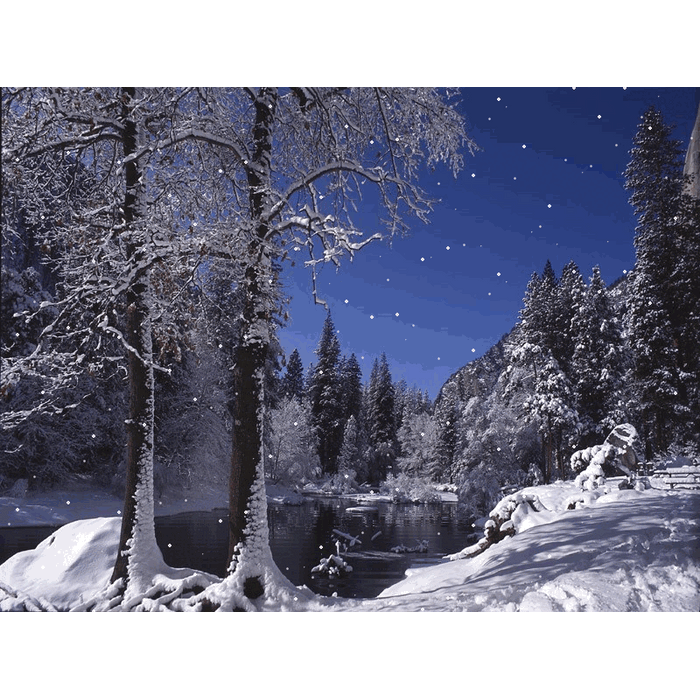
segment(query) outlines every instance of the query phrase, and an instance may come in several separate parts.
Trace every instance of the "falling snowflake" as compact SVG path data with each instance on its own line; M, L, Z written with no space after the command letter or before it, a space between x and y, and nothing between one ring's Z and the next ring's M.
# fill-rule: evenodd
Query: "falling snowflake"
M526 144L523 144L522 147L524 150L526 148Z
M424 262L425 260L425 258L423 257L420 258L421 262Z
M397 318L399 316L399 312L396 312L395 315Z
M448 250L450 250L450 246L448 246L450 245L446 246L446 250L450 251Z
M471 351L473 354L475 352L475 348L472 348Z
M349 301L350 300L346 299L344 301L345 304L349 303Z
M375 318L374 315L370 315L370 319L373 320Z
M499 276L501 276L501 272L497 272L497 276L501 277Z
M553 205L549 204L546 206L551 209L553 207L551 206Z

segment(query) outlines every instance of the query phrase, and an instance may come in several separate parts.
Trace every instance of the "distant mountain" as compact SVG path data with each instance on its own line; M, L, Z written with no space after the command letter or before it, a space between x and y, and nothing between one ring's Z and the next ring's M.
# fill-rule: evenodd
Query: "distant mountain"
M506 334L482 356L470 362L455 372L448 378L438 394L435 404L439 404L445 392L448 385L455 386L456 395L462 404L466 404L471 398L478 397L485 398L491 394L501 373L505 367L505 347L514 330L512 330Z

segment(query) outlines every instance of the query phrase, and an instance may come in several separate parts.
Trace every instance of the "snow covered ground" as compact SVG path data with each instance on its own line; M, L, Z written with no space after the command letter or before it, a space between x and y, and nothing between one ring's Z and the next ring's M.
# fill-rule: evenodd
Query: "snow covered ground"
M619 480L611 480L597 493L583 493L570 482L524 489L520 494L537 496L543 508L538 512L523 506L512 515L516 534L493 545L474 558L460 558L458 553L444 564L407 572L407 578L382 592L377 599L359 603L358 608L376 611L639 611L700 612L700 492L682 492L652 489L641 491L618 489ZM579 500L578 508L567 510L568 504Z
M502 514L516 534L496 543L475 557L465 557L473 547L457 553L440 565L407 571L407 577L372 600L331 599L310 595L300 596L300 609L322 611L700 611L700 492L618 489L620 480L611 480L594 492L583 492L571 482L527 488L503 500L491 514ZM107 580L113 564L119 532L119 501L106 495L86 490L56 493L34 504L26 499L0 498L0 522L15 525L69 523L33 550L17 554L0 567L0 583L62 608L70 606L70 600L95 593ZM162 513L209 507L211 502L185 498L160 505ZM269 495L275 500L285 495L273 490Z

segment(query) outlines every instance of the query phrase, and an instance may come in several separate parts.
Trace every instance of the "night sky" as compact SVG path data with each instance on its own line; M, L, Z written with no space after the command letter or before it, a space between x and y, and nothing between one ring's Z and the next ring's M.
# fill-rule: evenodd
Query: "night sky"
M566 263L573 259L587 280L594 265L599 265L605 282L611 283L633 267L635 218L622 179L634 135L644 110L652 104L661 110L667 123L676 124L675 136L686 149L700 100L698 88L563 88L462 88L462 106L470 134L481 149L475 156L465 155L465 168L455 180L446 168L427 175L421 184L430 195L440 199L428 227L415 220L409 237L371 244L337 271L329 265L319 274L319 296L328 301L344 355L356 354L367 382L374 358L386 352L394 380L402 378L435 396L446 379L463 365L483 354L516 323L528 280L534 270L540 273L549 258L558 276ZM310 274L300 264L285 271L285 290L292 298L289 307L290 320L279 336L287 355L297 347L306 366L313 361L326 311L312 302ZM370 234L378 229L378 213L369 206L357 220Z

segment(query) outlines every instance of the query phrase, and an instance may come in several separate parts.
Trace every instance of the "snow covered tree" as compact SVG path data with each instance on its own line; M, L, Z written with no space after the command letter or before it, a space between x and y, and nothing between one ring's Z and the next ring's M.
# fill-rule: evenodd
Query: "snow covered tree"
M341 389L342 403L342 411L343 421L346 422L353 416L358 424L361 419L363 393L361 368L354 353L348 358L341 358L339 372L339 377Z
M309 406L294 397L283 397L278 407L271 410L271 428L270 447L271 451L266 462L266 477L272 484L282 484L294 487L301 486L319 476L321 471L317 451L317 438L313 427L309 421Z
M159 352L171 352L185 326L189 308L183 293L205 251L196 227L206 220L201 215L201 198L209 200L207 219L218 215L212 178L205 178L204 152L212 137L198 126L211 125L212 119L202 117L202 102L198 90L115 88L63 88L3 89L3 175L27 193L25 208L34 220L49 214L41 197L50 190L54 202L62 202L61 215L42 244L54 254L64 293L56 302L56 317L43 329L37 349L7 370L19 374L41 367L57 386L64 386L84 371L87 354L113 355L104 336L118 340L128 368L129 390L125 498L122 533L112 581L120 581L127 598L139 596L151 587L154 573L162 569L162 559L156 543L153 522L154 370ZM75 177L66 184L54 163L72 164L77 175L87 171L90 177L80 197L75 197ZM31 186L43 177L40 188ZM61 349L68 341L70 350Z
M625 187L631 192L630 200L638 220L635 237L636 263L631 275L627 322L643 424L640 431L645 438L647 458L654 452L662 452L668 447L678 429L689 417L688 392L680 349L688 347L688 340L682 336L687 319L679 314L688 311L686 298L680 299L679 290L687 295L690 290L683 284L677 289L677 281L690 278L685 266L687 235L681 235L681 222L689 223L683 214L687 210L684 189L682 150L678 141L671 138L672 128L665 123L662 115L653 105L644 114L634 138L628 166L625 172ZM690 259L697 265L696 244L691 249ZM698 295L690 293L691 305ZM690 240L695 236L690 225ZM695 269L690 276L698 274Z
M459 437L459 399L455 385L450 383L443 387L440 395L436 401L434 412L436 431L435 450L436 448L435 470L432 476L437 480L442 480L453 484L455 472L455 459Z
M397 435L400 451L400 456L397 460L399 471L410 476L433 478L439 470L436 463L437 447L437 430L435 422L432 416L426 412L407 413Z
M343 493L348 492L357 488L357 480L363 472L364 462L363 454L366 448L361 431L358 427L358 423L354 415L351 415L345 426L342 443L337 463L337 472L330 486Z
M625 417L616 406L625 370L624 357L627 351L622 335L621 327L601 276L599 267L595 266L583 299L575 308L575 314L571 323L571 331L574 344L571 360L571 378L574 385L578 410L582 423L582 447L588 447L602 442L615 425L626 422Z
M508 350L509 364L506 371L505 395L512 400L517 396L522 403L522 418L532 422L536 426L541 439L544 479L547 484L555 477L565 477L565 448L576 439L580 430L580 421L576 410L574 393L570 382L550 350L526 341L526 329L520 329Z
M564 268L556 289L554 300L554 308L553 343L552 352L562 368L568 375L571 371L572 364L571 362L576 342L572 330L572 322L583 300L586 286L578 267L574 261L570 261Z
M280 391L281 397L292 398L296 398L299 402L303 399L305 394L304 387L304 367L298 350L294 349L290 355L287 364L285 374L281 381Z
M98 303L91 326L120 333L128 356L132 399L128 425L129 450L125 528L114 578L126 577L128 593L148 589L159 558L152 527L152 435L153 419L152 268L178 257L196 266L200 256L213 255L210 238L197 235L200 230L219 235L216 253L240 260L240 335L233 372L234 401L229 517L230 575L219 589L206 591L206 606L249 609L265 590L264 582L275 572L267 540L264 488L265 366L274 345L271 331L280 302L275 262L304 250L315 286L317 270L326 263L339 265L343 256L351 257L382 232L360 232L353 222L354 208L367 190L374 191L384 212L388 236L404 233L412 216L426 222L433 203L418 184L419 169L444 164L456 175L462 166L462 146L474 147L465 132L464 120L452 103L453 92L429 88L262 88L3 91L3 168L52 150L75 151L99 171L98 182L111 185L84 221L73 220L100 261L107 250L115 253L113 267L97 266L90 289L96 300L112 299L113 274L127 310L123 327ZM6 139L5 124L11 111L16 128Z
M337 458L341 447L344 427L342 388L340 384L340 347L330 312L326 316L316 353L318 360L315 365L307 393L313 422L319 437L319 455L324 473L335 473L337 466Z
M366 414L369 449L368 462L369 480L373 483L378 483L382 481L393 466L396 455L396 436L394 388L386 355L382 353L381 357L374 361L366 396Z

